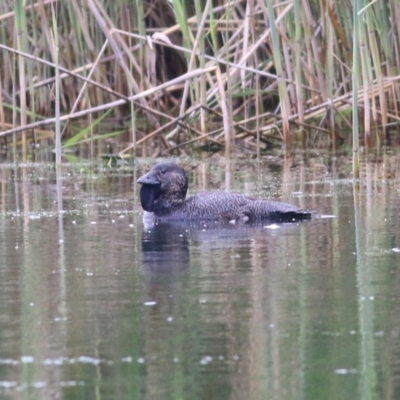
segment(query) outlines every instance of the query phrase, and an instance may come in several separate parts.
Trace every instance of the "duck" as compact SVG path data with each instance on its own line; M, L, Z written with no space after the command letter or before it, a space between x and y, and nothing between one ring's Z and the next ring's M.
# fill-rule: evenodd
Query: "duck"
M294 222L311 219L312 213L293 205L272 200L259 199L236 193L217 191L209 191L186 198L188 187L188 179L184 168L173 162L162 162L155 165L144 175L138 179L137 183L142 185L140 191L140 201L145 213L144 218L151 218L157 221L163 221L178 220L182 221L195 220L211 220L225 222L245 222L258 221L285 222Z

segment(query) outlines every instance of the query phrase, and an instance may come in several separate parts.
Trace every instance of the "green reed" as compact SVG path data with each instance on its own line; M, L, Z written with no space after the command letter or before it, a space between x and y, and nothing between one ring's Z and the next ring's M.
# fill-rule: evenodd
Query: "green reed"
M27 52L27 34L26 30L27 22L22 0L14 0L15 12L15 33L13 38L16 42L17 49L21 52ZM25 58L21 55L18 55L18 74L16 77L19 82L20 94L19 98L20 102L20 125L23 126L27 124L27 75ZM22 131L22 138L23 160L26 160L26 151L27 147L26 138L26 133ZM16 94L14 90L12 94Z

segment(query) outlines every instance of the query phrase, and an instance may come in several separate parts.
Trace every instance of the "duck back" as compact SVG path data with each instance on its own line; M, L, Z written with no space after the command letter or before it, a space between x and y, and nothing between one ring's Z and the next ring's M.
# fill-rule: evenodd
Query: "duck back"
M164 216L168 219L195 219L212 220L235 221L243 221L243 222L260 220L283 221L289 221L307 219L311 217L310 213L302 210L297 207L290 204L269 200L256 199L241 194L218 191L212 191L195 195L187 199L182 206L176 209L167 216Z

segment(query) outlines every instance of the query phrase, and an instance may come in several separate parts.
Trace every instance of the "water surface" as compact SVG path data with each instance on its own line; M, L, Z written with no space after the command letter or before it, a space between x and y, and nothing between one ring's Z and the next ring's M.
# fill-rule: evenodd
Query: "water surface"
M96 164L65 164L58 187L54 166L47 163L22 165L2 164L0 171L0 398L53 399L301 399L375 399L400 397L400 249L399 166L396 157L363 164L363 179L358 187L353 185L345 164L327 165L317 159L298 163L200 161L186 160L182 163L189 170L192 192L220 188L290 202L335 218L318 218L308 222L275 226L267 224L239 225L163 223L144 227L135 180L152 165L152 161L140 160L132 167L108 169Z

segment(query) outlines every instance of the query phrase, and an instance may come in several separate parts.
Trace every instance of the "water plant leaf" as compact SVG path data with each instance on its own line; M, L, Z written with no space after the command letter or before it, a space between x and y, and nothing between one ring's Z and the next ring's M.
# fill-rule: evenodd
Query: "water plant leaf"
M78 142L81 143L82 141L81 139L85 137L92 129L100 123L103 119L109 115L112 110L110 109L109 109L91 124L87 127L82 130L75 135L73 136L64 143L62 147L64 149L77 144Z
M99 140L103 140L112 137L114 137L126 132L128 130L124 129L123 130L112 132L100 134L93 136L94 137L84 139L79 141L80 142L75 143L75 145L84 143Z

